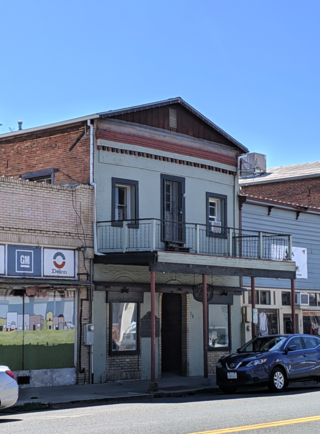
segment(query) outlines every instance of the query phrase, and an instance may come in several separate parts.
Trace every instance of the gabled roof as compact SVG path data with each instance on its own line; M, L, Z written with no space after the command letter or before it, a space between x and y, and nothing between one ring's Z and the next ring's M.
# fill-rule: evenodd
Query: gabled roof
M100 118L105 118L112 117L129 113L156 108L158 107L167 106L175 104L179 104L189 111L216 131L218 132L237 147L241 149L243 152L247 153L248 149L243 145L219 127L199 112L180 97L175 97L177 98L173 98L157 102L134 106L127 108L115 110L112 110L105 112L98 113Z
M285 166L281 166L267 169L267 171L264 175L248 178L244 178L240 179L240 185L253 185L286 181L295 180L303 178L309 178L320 177L320 161L316 161L318 162L313 162L294 165Z

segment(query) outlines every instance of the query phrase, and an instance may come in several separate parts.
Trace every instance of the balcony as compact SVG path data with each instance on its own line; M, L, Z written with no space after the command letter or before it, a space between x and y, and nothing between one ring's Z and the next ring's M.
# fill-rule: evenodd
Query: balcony
M230 227L210 226L192 223L176 223L168 222L157 219L141 219L134 221L106 221L97 223L98 251L102 253L153 252L182 252L200 255L267 260L276 261L292 261L292 240L291 235L252 231L235 229Z

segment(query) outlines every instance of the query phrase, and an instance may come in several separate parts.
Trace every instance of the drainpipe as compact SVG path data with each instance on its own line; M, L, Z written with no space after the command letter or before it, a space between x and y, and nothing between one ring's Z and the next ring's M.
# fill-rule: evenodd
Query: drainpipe
M97 221L96 200L96 185L94 182L94 126L91 122L91 120L88 120L87 123L90 128L90 183L94 188L94 210L93 214L94 220L93 228L94 236L94 254L97 255L104 255L97 251L97 226L96 228Z

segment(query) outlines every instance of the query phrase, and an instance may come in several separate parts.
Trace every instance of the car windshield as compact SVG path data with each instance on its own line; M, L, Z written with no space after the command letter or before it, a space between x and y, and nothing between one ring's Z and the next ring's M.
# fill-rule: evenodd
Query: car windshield
M275 337L270 336L266 337L260 337L253 340L249 342L242 347L238 350L239 353L254 352L264 352L275 351L279 349L282 345L286 337L282 336L277 336Z

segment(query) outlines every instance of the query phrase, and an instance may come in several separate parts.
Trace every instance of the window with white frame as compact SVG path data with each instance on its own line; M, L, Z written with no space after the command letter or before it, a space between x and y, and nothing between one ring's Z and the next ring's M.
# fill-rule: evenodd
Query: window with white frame
M138 181L127 180L123 179L116 178L112 178L112 220L114 225L122 224L121 221L132 221L132 224L137 225L139 216L138 201Z
M210 193L206 193L207 209L207 236L219 236L226 237L226 216L227 196L218 194Z

